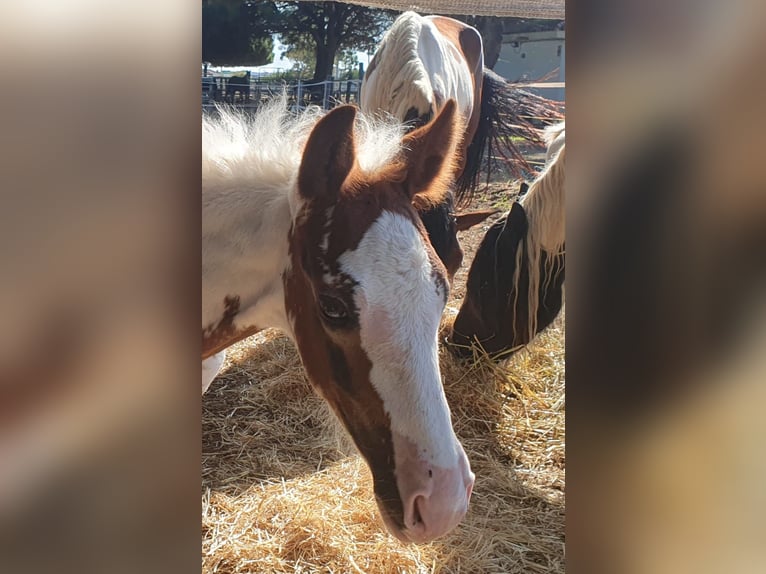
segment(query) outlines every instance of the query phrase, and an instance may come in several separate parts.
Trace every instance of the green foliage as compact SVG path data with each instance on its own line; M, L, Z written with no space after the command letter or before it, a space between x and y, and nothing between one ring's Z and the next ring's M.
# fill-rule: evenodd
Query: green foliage
M357 57L357 50L349 49L351 50L344 50L336 59L336 64L338 72L337 77L340 79L359 79L359 68L358 70L359 61Z
M257 2L273 6L275 10L261 20L262 29L278 34L281 42L288 46L287 56L304 64L308 64L309 53L313 51L313 80L322 80L331 74L336 57L340 53L360 51L373 51L383 33L393 21L394 14L390 11L369 8L336 2L291 2Z
M202 4L202 60L217 65L246 65L257 66L273 62L273 40L270 34L255 24L261 15L268 13L269 7L243 3L239 0L204 0Z
M383 33L393 21L395 13L385 10L374 9L336 2L298 2L294 1L276 2L240 0L203 0L203 60L216 65L260 65L272 62L273 41L270 35L277 34L286 48L284 55L297 62L293 72L304 79L310 72L314 81L323 80L332 74L337 59L339 76L345 78L358 76L354 55L356 51L373 52Z
M290 45L285 46L282 52L282 56L290 59L294 62L292 70L300 78L310 77L313 72L316 59L316 47L309 38L300 38L298 41Z

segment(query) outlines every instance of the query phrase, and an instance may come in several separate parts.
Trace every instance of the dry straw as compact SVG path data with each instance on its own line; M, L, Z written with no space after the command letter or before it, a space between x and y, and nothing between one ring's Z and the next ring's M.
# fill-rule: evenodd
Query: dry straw
M468 516L452 534L428 546L403 545L387 534L381 524L373 498L370 473L323 401L311 389L292 343L275 331L266 331L231 348L225 370L203 399L203 571L208 573L261 572L408 573L433 572L497 573L502 572L547 573L564 572L564 316L526 348L499 366L476 353L473 360L460 364L443 348L441 359L443 377L456 431L465 448L477 478Z

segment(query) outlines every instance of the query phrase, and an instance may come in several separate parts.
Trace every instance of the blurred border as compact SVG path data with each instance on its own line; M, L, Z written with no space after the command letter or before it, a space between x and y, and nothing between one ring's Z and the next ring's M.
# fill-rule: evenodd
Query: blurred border
M199 528L200 408L199 381L200 114L199 93L200 5L182 0L115 2L45 0L33 3L4 3L0 8L0 202L0 433L0 562L4 572L191 572L199 570Z
M766 434L766 419L757 412L764 399L766 332L766 171L763 160L766 143L766 76L763 2L732 1L571 2L568 7L568 221L567 384L568 428L567 570L573 572L756 572L766 568L766 548L759 542L765 502L766 466L761 445Z
M185 96L199 91L200 5L184 1L112 3L46 0L0 6L0 111L0 318L0 561L7 572L187 572L199 569L199 391L199 354L199 101ZM766 76L762 2L571 2L567 13L569 180L568 350L568 570L572 572L762 572L766 564L760 519L766 509L766 462L763 455L766 310L764 303Z

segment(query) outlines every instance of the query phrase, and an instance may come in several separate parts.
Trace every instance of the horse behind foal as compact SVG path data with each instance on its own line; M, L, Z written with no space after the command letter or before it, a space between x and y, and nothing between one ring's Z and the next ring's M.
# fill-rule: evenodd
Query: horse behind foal
M455 528L466 512L474 479L465 454L454 433L439 371L437 331L449 289L445 268L434 253L413 204L428 205L442 201L450 183L460 126L454 103L447 104L434 122L403 137L399 125L381 124L359 116L352 106L339 107L320 118L314 111L293 118L280 100L259 110L251 121L223 112L221 119L203 121L203 373L214 376L226 347L266 327L279 327L294 340L311 384L334 410L371 468L378 507L388 530L403 541L427 542Z
M553 103L530 93L515 89L490 70L485 70L481 36L476 29L462 22L444 16L421 16L414 12L405 12L399 16L383 38L364 77L360 97L361 109L368 113L385 112L414 127L425 125L435 117L450 98L455 100L465 128L458 149L453 190L442 203L420 212L431 242L452 277L461 264L463 256L456 233L482 221L496 211L472 212L455 218L454 208L468 203L478 184L481 170L486 158L488 176L492 158L498 156L507 158L512 172L520 175L521 169L532 170L513 141L516 136L539 142L538 130L529 121L530 117L551 118L559 116L549 108Z
M554 320L562 306L565 265L564 198L565 177L564 168L565 158L564 123L548 130L550 161L543 172L528 188L522 183L521 199L513 204L508 214L489 229L482 241L469 271L464 299L449 338L451 351L461 356L470 356L472 343L479 343L488 354L502 359L528 343Z

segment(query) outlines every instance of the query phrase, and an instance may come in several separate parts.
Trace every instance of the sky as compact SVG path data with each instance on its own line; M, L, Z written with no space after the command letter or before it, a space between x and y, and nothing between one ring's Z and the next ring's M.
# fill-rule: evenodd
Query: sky
M275 34L274 38L273 62L262 66L252 67L254 66L232 66L218 67L212 66L208 69L212 71L244 71L248 70L256 72L267 72L277 70L292 69L294 61L288 58L284 58L281 56L284 46ZM365 70L369 63L371 56L364 52L357 52L357 60L365 64Z

